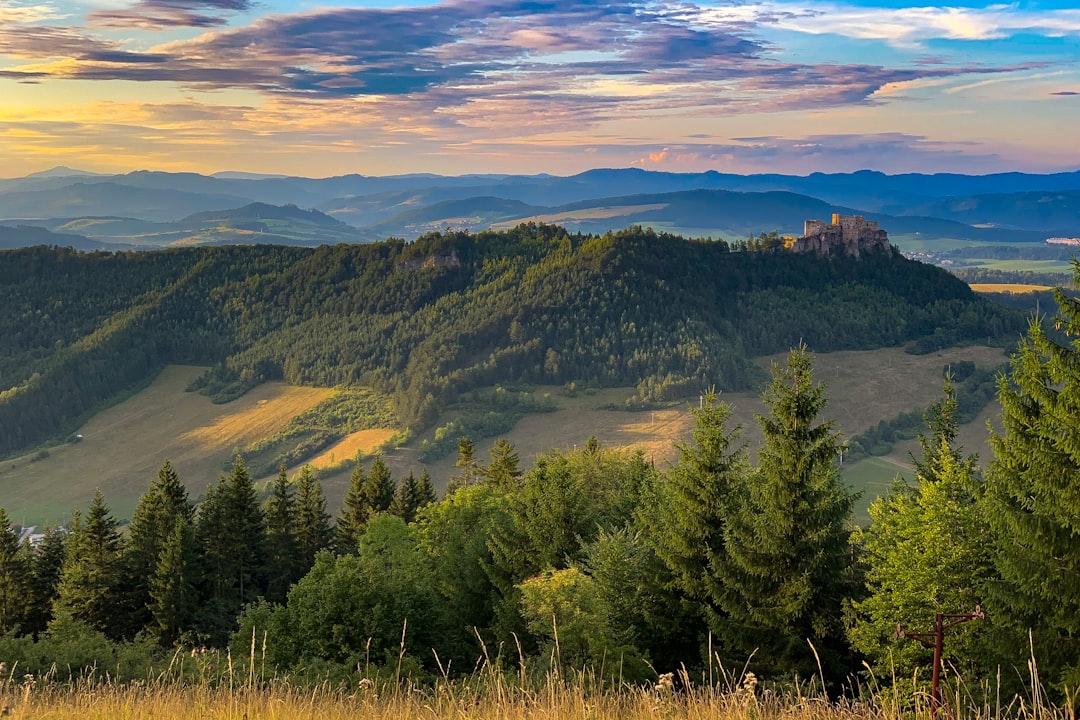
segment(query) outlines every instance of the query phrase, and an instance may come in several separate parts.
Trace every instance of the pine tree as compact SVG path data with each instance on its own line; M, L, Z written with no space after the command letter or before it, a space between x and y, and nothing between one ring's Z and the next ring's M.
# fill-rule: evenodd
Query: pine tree
M28 612L31 570L27 548L19 544L19 540L11 528L11 522L4 508L0 507L0 636L19 628Z
M484 476L488 482L501 489L509 489L518 485L522 474L519 468L520 458L513 445L508 442L501 437L490 450L491 459L490 463L484 472Z
M398 484L388 511L392 515L399 517L407 523L412 523L415 519L420 500L418 493L418 480L411 470L408 476L399 480Z
M241 608L245 603L255 600L264 590L266 563L266 543L263 518L259 506L256 491L242 459L238 455L229 476L220 478L217 484L208 488L205 498L198 508L196 534L204 561L202 594L204 610L200 615L205 630L214 642L222 642L230 631Z
M419 499L418 510L438 500L438 495L434 486L427 468L425 467L422 472L420 478L418 479L417 492Z
M350 479L350 483L336 523L336 531L335 544L337 551L342 554L355 554L357 547L357 540L362 535L369 513L364 498L365 475L362 463L358 455Z
M1080 679L1080 341L1073 339L1063 345L1052 340L1036 318L1012 359L1010 375L999 380L998 396L1002 406L1003 434L990 437L995 458L987 473L985 507L995 537L993 561L1002 581L993 586L987 609L1001 643L1002 660L1023 669L1030 652L1029 633L1041 675L1050 681L1075 687ZM1055 291L1058 308L1055 324L1071 338L1080 336L1080 300ZM1073 261L1075 276L1080 280L1080 263Z
M95 494L84 520L79 512L75 513L70 537L67 542L66 555L58 586L58 594L54 607L54 615L67 614L112 637L117 637L125 630L116 623L114 605L121 578L120 558L121 540L116 523L99 488Z
M982 601L992 573L988 530L976 504L979 491L975 456L965 456L956 444L958 421L955 389L950 378L946 380L943 400L933 406L926 418L929 434L920 434L921 457L913 458L916 486L900 481L885 495L870 505L871 526L858 534L857 541L865 548L867 597L854 605L859 616L851 634L854 646L881 669L909 677L917 665L929 666L930 653L917 643L896 641L894 635L897 622L910 629L930 628L935 613L967 613ZM984 628L965 624L950 631L949 648L955 666L962 667L987 656L976 643Z
M285 467L281 466L277 477L271 487L271 493L266 502L263 511L265 522L267 554L267 580L266 597L270 602L284 603L289 587L299 579L300 556L295 524L296 518L296 502L292 486L287 477Z
M738 442L741 426L730 427L731 407L720 401L712 391L704 395L701 406L692 410L695 421L692 444L680 443L676 446L679 454L678 462L663 478L656 504L644 507L642 517L657 554L670 572L672 586L681 596L695 603L706 605L714 616L719 610L710 581L713 564L724 556L724 528L732 510L732 495L744 486L748 468L745 446Z
M470 438L464 436L458 439L459 455L455 465L459 473L451 477L447 489L448 494L461 487L467 487L483 477L484 470L475 457L475 446Z
M369 518L375 514L388 511L393 500L395 485L389 468L386 464L381 454L376 454L373 460L365 481L363 492L364 500L369 511Z
M27 614L23 627L25 633L35 635L45 631L53 616L53 606L56 600L60 578L66 555L67 534L65 530L55 528L47 530L44 537L32 555L31 572Z
M854 589L849 523L854 498L841 483L836 462L840 444L831 422L819 422L818 417L826 403L823 388L813 383L811 357L804 347L790 351L785 367L773 366L773 378L763 397L770 414L757 417L765 439L758 455L759 465L747 489L737 497L739 505L725 529L726 556L714 565L720 581L720 599L729 616L725 627L728 646L748 656L756 650L755 663L769 672L810 677L819 671L809 640L817 650L825 673L831 678L843 677L844 632L843 605Z
M373 460L369 470L365 475L358 459L338 524L338 549L344 553L354 553L368 523L375 514L388 511L393 500L395 489L390 471L381 454L377 454Z
M297 573L301 578L314 566L315 556L318 552L329 548L333 538L333 533L329 516L326 511L326 503L321 484L314 469L309 465L304 465L301 469L300 476L296 484L296 534L298 546L298 562Z
M150 581L156 574L161 552L178 521L193 522L194 510L185 487L169 461L164 460L156 479L141 498L133 514L128 531L129 540L123 558L123 592L121 613L126 616L125 636L132 637L141 630L155 624L150 611Z
M193 526L189 520L179 517L161 552L154 574L150 581L150 603L148 607L154 620L152 632L164 646L176 645L193 625L199 609L197 583L198 556Z

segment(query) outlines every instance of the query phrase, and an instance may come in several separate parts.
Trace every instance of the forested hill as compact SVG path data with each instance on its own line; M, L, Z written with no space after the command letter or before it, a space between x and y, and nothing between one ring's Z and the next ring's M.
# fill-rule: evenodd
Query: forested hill
M506 232L432 234L417 241L303 248L274 246L204 247L144 253L80 253L68 249L39 247L0 253L0 453L14 452L66 433L111 396L148 379L166 362L212 364L203 390L224 399L268 378L313 385L368 384L392 395L401 420L417 428L433 421L442 403L472 387L519 382L638 385L646 398L707 388L747 388L761 380L750 356L779 351L803 341L816 351L867 348L912 343L912 351L927 351L961 341L1013 340L1024 330L1024 317L974 296L963 282L936 268L907 260L894 251L854 259L789 254L768 237L751 243L694 242L637 228L602 236L570 235L556 226L524 225Z

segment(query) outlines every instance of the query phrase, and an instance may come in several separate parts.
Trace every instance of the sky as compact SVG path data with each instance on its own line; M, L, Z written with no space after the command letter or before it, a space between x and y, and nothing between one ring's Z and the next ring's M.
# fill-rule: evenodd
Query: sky
M844 172L867 168L887 172L1048 172L1080 169L1080 0L1048 0L994 4L964 0L945 6L909 0L582 1L558 0L445 0L441 2L356 0L0 0L0 176L14 177L60 165L108 173L145 169L199 172L239 171L303 176L497 173L570 175L593 167L631 167L678 172Z

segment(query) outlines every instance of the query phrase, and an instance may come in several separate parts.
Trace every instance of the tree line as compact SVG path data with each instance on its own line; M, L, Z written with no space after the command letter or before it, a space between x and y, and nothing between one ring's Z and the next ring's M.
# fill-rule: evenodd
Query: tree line
M571 234L559 227L531 224L500 232L430 234L417 240L304 248L267 246L189 248L146 253L81 253L58 247L0 251L0 454L12 454L67 435L111 397L147 381L168 362L212 366L195 388L222 402L268 379L315 386L367 386L389 397L400 422L414 431L431 426L449 401L476 388L523 383L659 387L695 395L710 387L745 390L766 380L749 357L781 351L803 341L818 351L894 346L930 338L923 351L962 341L1009 343L1023 331L1023 315L981 299L944 271L885 252L859 259L789 254L768 236L749 242L698 242L637 227L601 236Z
M998 389L1004 430L992 438L993 455L984 470L957 445L958 401L952 380L945 380L943 399L928 412L912 483L902 481L870 507L871 525L855 529L850 517L854 497L838 476L839 434L820 417L827 399L804 346L774 367L759 422L765 442L751 460L727 405L711 392L696 410L692 440L679 444L675 464L662 472L638 453L604 449L592 438L578 451L545 453L526 469L509 443L497 443L486 466L465 437L444 499L436 500L429 478L409 476L395 483L380 458L355 469L343 510L331 527L317 479L310 470L276 479L262 505L241 460L193 507L168 463L162 467L122 537L100 494L64 535L53 532L36 551L4 534L0 552L0 648L9 658L74 626L89 627L119 642L149 634L163 646L235 643L238 657L259 638L270 666L297 676L347 678L362 668L392 667L421 677L455 668L467 673L482 652L511 667L586 671L635 682L678 667L745 666L772 683L819 676L837 688L869 667L879 682L912 677L929 662L928 650L895 639L895 627L926 630L934 614L985 609L987 619L958 628L948 639L948 677L971 693L1019 690L1034 652L1042 678L1058 692L1074 686L1080 669L1080 555L1075 477L1079 476L1080 348L1058 344L1033 321ZM1059 322L1080 333L1080 302L1059 294Z

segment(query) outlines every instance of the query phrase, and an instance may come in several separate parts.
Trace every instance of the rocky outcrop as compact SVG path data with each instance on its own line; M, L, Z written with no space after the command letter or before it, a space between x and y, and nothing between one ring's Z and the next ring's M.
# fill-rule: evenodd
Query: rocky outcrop
M790 249L794 252L829 255L837 253L857 257L866 252L889 251L891 247L886 231L879 228L877 222L867 221L863 216L847 216L833 215L832 222L827 224L819 220L806 220L804 227L804 235L793 242Z

